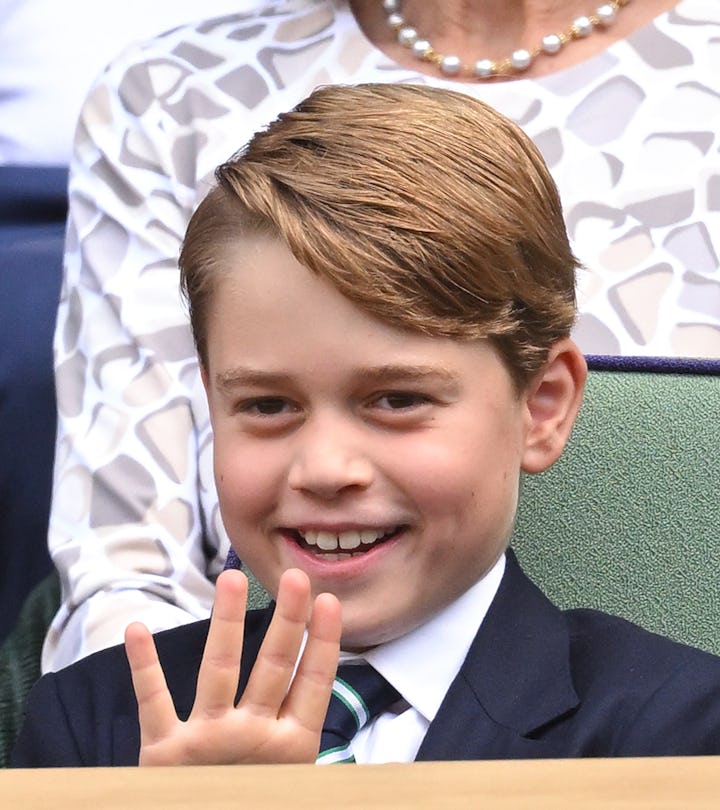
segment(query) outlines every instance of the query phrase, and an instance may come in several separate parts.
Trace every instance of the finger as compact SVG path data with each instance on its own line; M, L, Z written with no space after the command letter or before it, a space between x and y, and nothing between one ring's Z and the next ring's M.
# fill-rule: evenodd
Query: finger
M307 641L296 673L281 713L283 717L291 716L296 722L319 736L322 729L338 664L342 626L341 605L337 598L328 593L318 595L314 603Z
M298 569L289 569L282 574L279 582L276 608L259 652L240 705L261 714L277 717L287 692L302 645L310 611L310 584L307 575Z
M149 630L142 623L134 622L127 627L125 634L125 649L131 671L132 680L137 703L142 745L150 744L166 736L177 722L176 712L157 653L153 637Z
M198 711L206 715L215 715L233 707L238 687L243 642L248 584L245 576L240 570L226 570L219 576L216 585L215 599L207 638L199 672L193 715Z

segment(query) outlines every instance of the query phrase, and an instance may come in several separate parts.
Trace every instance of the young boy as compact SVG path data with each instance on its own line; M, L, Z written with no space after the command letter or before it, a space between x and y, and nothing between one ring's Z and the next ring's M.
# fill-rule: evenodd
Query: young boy
M575 312L575 268L555 187L538 152L520 130L488 107L464 95L415 86L369 85L320 89L294 110L282 116L217 172L218 184L200 205L188 228L180 265L214 431L216 479L222 518L238 555L277 601L273 608L245 613L246 580L236 569L220 575L213 618L153 636L138 623L128 627L125 647L103 651L36 684L13 759L15 765L105 765L316 761L337 662L369 662L396 690L351 740L345 754L321 753L318 761L507 758L720 753L720 659L653 635L619 619L588 610L558 611L525 576L508 547L521 474L544 471L561 455L580 404L586 372L584 360L569 336Z

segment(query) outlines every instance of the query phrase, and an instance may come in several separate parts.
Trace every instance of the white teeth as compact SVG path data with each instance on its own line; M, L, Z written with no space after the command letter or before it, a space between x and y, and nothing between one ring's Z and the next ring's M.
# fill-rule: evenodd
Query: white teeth
M337 549L338 545L338 536L332 533L324 531L321 531L317 533L315 542L320 549L327 551L332 551Z
M361 542L361 533L357 531L347 531L349 532L344 532L338 535L338 542L341 549L346 550L354 549L360 546Z
M347 551L358 548L361 544L370 545L395 530L391 529L367 529L362 531L352 530L339 533L309 530L299 533L308 545L315 546L324 551L334 551L340 549Z

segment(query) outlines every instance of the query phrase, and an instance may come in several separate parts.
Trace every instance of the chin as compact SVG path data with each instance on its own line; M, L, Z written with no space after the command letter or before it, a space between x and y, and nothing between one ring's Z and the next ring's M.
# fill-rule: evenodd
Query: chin
M341 639L341 650L348 652L361 653L388 641L395 636L386 632L374 631L366 628L361 630L343 632Z
M420 620L400 626L389 624L381 619L378 624L370 626L365 622L360 626L353 627L353 623L348 621L341 638L341 650L348 652L361 653L379 645L392 641L405 635L413 630L423 622Z

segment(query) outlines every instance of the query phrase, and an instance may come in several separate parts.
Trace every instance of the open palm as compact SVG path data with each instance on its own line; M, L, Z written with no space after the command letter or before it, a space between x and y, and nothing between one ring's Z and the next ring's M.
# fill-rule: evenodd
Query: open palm
M235 706L244 633L248 579L239 570L224 571L217 580L215 604L200 668L193 710L186 722L178 719L152 637L146 626L135 622L126 629L125 644L137 700L141 734L140 765L240 764L315 762L337 665L341 630L340 602L330 594L320 594L312 603L309 580L303 572L293 569L283 573L279 584L276 609L242 697ZM307 641L295 673L295 667L307 629Z

